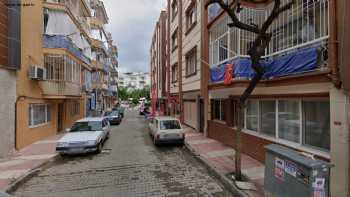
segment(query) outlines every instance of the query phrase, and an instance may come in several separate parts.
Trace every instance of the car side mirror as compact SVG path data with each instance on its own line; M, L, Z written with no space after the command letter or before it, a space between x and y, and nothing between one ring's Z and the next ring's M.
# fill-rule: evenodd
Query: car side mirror
M66 132L70 132L71 129L70 128L66 128L65 130Z

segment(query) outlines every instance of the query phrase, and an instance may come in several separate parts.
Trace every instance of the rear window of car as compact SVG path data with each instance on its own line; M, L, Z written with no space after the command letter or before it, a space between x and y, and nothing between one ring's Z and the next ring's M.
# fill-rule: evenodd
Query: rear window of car
M119 114L119 112L117 111L113 111L109 114L112 116L118 116Z
M107 111L109 112L105 112L104 115L104 116L108 116L113 112Z
M88 121L86 122L76 122L72 127L70 131L70 132L74 132L91 131L101 131L102 129L102 122L100 121Z
M175 120L162 120L164 121L160 121L160 129L163 130L181 129L181 127L179 123L179 121Z

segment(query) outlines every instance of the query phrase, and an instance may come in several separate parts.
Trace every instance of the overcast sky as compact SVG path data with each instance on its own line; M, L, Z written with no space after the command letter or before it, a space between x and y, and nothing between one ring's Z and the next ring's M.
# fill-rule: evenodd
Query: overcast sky
M115 45L117 44L119 52L119 72L134 71L149 71L149 49L154 27L157 20L162 9L165 9L166 4L166 0L103 0L110 20L107 26L107 30L112 33Z

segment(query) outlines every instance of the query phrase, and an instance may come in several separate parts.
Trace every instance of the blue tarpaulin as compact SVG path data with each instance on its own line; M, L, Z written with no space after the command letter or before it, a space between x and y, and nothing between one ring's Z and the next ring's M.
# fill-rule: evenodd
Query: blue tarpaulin
M87 64L91 64L91 63L90 59L86 57L80 49L76 47L72 41L66 36L62 35L43 35L43 46L46 48L63 48L68 50L69 51L82 61Z
M286 55L283 55L267 59L262 59L261 63L265 70L266 71L262 79L267 79L275 77L288 76L286 75L296 74L313 70L317 68L319 50L318 47L311 47L313 48L302 49ZM250 78L254 77L255 72L251 66L251 60L248 58L238 58L227 62L214 68L211 68L210 74L211 82L223 82L227 64L235 64L234 73L234 77L237 78L239 77Z

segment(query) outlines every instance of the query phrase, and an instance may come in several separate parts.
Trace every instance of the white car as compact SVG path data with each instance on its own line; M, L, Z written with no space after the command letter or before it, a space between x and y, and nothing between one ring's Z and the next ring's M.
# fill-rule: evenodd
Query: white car
M111 128L108 119L101 117L95 117L91 118L86 118L79 120L75 122L71 129L67 129L68 133L63 136L56 144L56 151L61 154L78 154L94 152L99 153L101 152L104 143L109 137Z
M149 127L150 135L152 136L154 144L156 145L160 144L173 143L179 143L183 144L185 140L185 136L184 131L179 120L172 117L162 116L160 117L156 117L149 123Z

